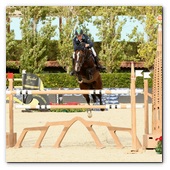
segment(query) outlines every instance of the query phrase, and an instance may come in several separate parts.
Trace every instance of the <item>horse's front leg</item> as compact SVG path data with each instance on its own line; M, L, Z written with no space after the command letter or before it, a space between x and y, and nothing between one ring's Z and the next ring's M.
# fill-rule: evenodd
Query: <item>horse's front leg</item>
M85 98L88 105L90 105L90 98L88 94L83 94L83 95ZM87 109L87 114L90 119L92 116L92 109Z
M87 79L89 80L92 80L93 79L94 71L95 71L94 68L89 68L87 69L86 70Z
M89 74L89 80L92 80L93 79L93 75Z
M76 74L78 78L78 82L79 84L83 83L82 76L81 78L80 72L76 72Z

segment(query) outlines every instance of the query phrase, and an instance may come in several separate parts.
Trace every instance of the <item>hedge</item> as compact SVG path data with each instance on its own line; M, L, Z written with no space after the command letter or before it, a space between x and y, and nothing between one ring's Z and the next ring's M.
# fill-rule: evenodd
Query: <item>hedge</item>
M71 76L67 73L47 73L45 74L37 74L37 76L39 76L43 83L45 88L54 88L58 87L73 88L79 87L79 85L77 82L76 76ZM101 76L104 88L129 88L130 86L131 78L131 74L129 73L101 73ZM142 88L144 87L144 83L143 77L137 77L136 80L136 88ZM148 87L152 87L152 78L148 78ZM22 84L22 82L20 82L14 81L14 86L21 86ZM20 74L14 74L14 78L20 78L23 76ZM6 85L8 86L8 81L6 81ZM154 75L152 74L151 74L151 77Z

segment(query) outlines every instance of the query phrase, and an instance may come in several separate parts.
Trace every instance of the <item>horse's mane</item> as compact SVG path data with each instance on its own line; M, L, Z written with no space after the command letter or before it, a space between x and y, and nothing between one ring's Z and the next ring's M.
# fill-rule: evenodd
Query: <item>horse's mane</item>
M87 55L90 54L90 52L88 48L86 46L84 51L86 55L85 57L89 56Z
M78 50L76 53L79 51L81 51L86 55L85 58L86 58L88 54L89 56L89 52L90 53L88 48L86 47L84 47L84 50L82 46L79 46L77 50Z

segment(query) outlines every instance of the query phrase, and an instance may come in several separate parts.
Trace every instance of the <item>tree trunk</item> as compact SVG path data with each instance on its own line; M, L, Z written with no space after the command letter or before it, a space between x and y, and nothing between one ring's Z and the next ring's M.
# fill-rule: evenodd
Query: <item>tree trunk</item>
M69 73L69 66L67 66L66 69L67 73Z
M34 19L33 22L34 20L33 27L33 33L35 37L37 26L37 22L36 24L37 20L35 17Z
M10 33L10 23L7 29L7 32ZM10 22L10 18L8 16L7 22L9 23Z

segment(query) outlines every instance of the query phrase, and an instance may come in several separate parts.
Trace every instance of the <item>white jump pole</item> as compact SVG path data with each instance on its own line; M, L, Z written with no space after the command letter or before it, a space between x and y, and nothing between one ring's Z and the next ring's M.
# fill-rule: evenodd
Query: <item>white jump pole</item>
M18 109L130 109L131 107L131 105L16 105L15 108ZM139 109L144 108L144 105L136 105L135 108Z
M135 63L131 62L131 121L132 137L132 150L130 151L135 152L137 152L138 148L137 149L137 144L136 129L136 110L135 105L136 105L135 90L135 77L134 68L134 64Z
M6 91L6 94L15 94L19 95L26 94L131 94L131 90L52 90L48 91L32 90L17 90L15 91ZM135 90L135 93L143 93L143 90L139 89Z

